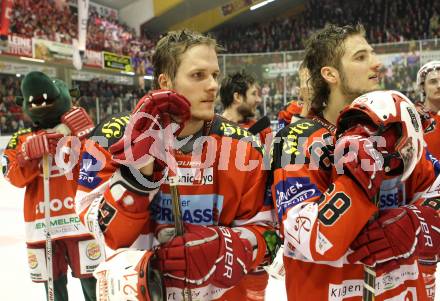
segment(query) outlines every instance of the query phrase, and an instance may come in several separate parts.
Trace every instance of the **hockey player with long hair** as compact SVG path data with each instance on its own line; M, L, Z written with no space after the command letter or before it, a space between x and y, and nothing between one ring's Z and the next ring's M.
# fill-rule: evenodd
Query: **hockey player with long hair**
M439 216L437 211L440 205L437 199L424 200L423 195L431 186L436 176L433 163L427 156L423 144L423 131L421 121L414 106L407 97L396 91L379 91L378 75L381 64L372 48L365 39L363 26L339 26L329 25L311 37L306 46L305 63L310 72L313 92L309 117L286 126L275 137L273 155L274 180L272 193L284 237L284 261L286 272L286 287L289 300L386 300L426 300L427 296L418 263L419 258L436 256L440 252ZM367 268L375 273L369 280L364 278Z

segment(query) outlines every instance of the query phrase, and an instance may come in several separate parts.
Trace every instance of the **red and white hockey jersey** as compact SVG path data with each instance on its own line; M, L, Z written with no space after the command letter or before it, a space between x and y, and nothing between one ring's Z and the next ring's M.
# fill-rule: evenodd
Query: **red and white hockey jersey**
M40 243L45 241L44 198L42 166L39 162L24 167L20 167L16 158L17 153L21 146L27 139L40 132L42 130L33 130L29 128L19 131L12 136L3 155L3 171L6 179L12 184L17 187L26 187L24 202L24 214L26 243ZM71 169L64 169L56 165L56 160L52 160L50 168L50 179L49 183L50 191L51 225L52 240L60 239L68 237L91 236L80 221L79 217L75 214L74 201L77 188L77 181L79 170L79 165L77 164ZM69 162L69 158L65 156L70 156L71 150L66 144L58 154L62 156L64 162Z
M179 190L183 220L188 223L203 225L222 225L232 227L240 227L253 234L254 240L254 267L258 266L266 257L266 245L263 233L273 230L273 206L270 201L265 203L265 196L267 172L262 169L262 151L257 138L238 126L216 115L213 121L205 126L205 139L210 140L215 147L210 149L207 143L195 143L195 150L199 152L199 156L178 151L175 156L178 166L177 173L179 177ZM98 225L104 236L107 245L114 249L129 246L141 249L149 249L158 242L154 236L157 225L173 224L170 188L166 178L158 190L152 190L142 196L142 204L136 202L131 206L122 206L109 186L111 180L121 169L112 161L108 152L102 147L89 141L85 146L76 202L77 209L82 221L95 233ZM192 290L192 294L200 294L211 300L221 296L226 290L209 285L198 290ZM168 294L180 295L180 289L167 288ZM248 142L239 143L239 139L247 137Z
M274 181L272 187L272 193L281 227L281 231L284 235L284 261L286 272L286 287L289 300L362 300L363 280L363 264L349 264L345 256L350 252L349 246L377 209L355 181L346 175L337 175L332 166L333 162L334 128L321 119L303 119L287 126L278 133L276 138L281 137L281 142L274 145L273 156ZM380 208L392 208L418 201L424 192L430 187L437 175L430 157L425 153L408 180L403 184L399 178L388 178L381 184L380 199ZM377 294L375 300L426 300L426 294L422 277L416 258L409 258L406 263L390 273L377 272L376 286Z

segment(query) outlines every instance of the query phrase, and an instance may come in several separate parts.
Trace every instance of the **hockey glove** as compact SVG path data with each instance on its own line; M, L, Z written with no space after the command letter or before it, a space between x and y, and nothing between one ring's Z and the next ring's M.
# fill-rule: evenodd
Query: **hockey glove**
M126 165L133 165L139 168L146 165L149 159L152 157L158 159L154 162L162 168L165 166L166 158L166 150L164 147L164 142L171 143L169 136L172 135L177 136L183 128L183 123L190 118L190 102L184 97L171 90L158 90L150 93L141 99L134 110L124 135L119 141L110 147L110 151L115 159ZM177 128L168 127L172 122L177 124Z
M385 170L391 170L396 168L401 164L398 159L392 158L385 160L388 154L393 152L393 148L397 139L392 131L388 131L382 133L382 137L373 137L375 133L373 127L368 125L362 125L358 124L345 131L335 143L334 157L336 170L338 174L345 173L352 177L360 186L371 200L376 195L385 176ZM377 139L382 139L380 148Z
M31 162L35 160L41 159L45 154L55 154L58 141L64 136L58 133L50 133L44 132L33 136L28 139L27 141L22 144L20 149L17 154L17 159L19 163L22 167Z
M388 271L398 266L398 260L408 258L411 256L425 257L429 258L439 256L440 248L440 218L438 214L434 209L425 206L410 205L397 208L381 210L378 218L364 228L357 237L350 247L355 251L348 256L348 262L353 263L360 261L365 264L371 266L375 266L379 264L383 269Z
M231 228L225 227L209 227L197 225L185 224L185 234L182 236L175 237L157 249L158 264L159 268L163 274L166 286L178 287L182 288L187 287L192 288L212 284L218 287L227 288L236 285L250 269L252 262L252 248L250 243L247 239L242 239Z
M90 117L84 109L80 107L74 107L61 116L61 122L67 126L71 131L71 135L76 136L81 140L87 137L88 134L91 133L94 128L94 124Z

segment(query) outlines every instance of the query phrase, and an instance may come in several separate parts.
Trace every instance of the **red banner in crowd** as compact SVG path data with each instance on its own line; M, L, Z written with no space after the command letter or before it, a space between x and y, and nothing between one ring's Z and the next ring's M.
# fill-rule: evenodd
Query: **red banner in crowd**
M13 4L13 0L2 0L1 3L0 23L0 36L8 36L9 33L10 17L11 12Z
M12 34L14 35L8 35L8 44L6 48L3 52L4 54L18 56L32 57L32 39Z

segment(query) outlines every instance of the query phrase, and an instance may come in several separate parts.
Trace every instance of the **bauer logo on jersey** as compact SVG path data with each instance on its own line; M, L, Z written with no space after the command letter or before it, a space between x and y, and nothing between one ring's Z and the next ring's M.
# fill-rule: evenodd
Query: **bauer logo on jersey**
M309 178L304 177L296 178L288 177L287 179L279 182L275 185L276 199L278 211L278 216L281 221L282 216L287 209L292 207L299 203L314 197L322 195L315 184L311 183Z
M102 163L93 156L87 152L85 152L82 157L81 161L81 165L79 177L78 184L88 188L93 189L97 187L100 183L102 179L96 175L101 168Z
M217 224L222 209L223 201L223 196L215 194L208 194L204 195L180 195L182 216L183 221L189 223L203 225L210 225ZM154 199L150 207L154 220L160 224L170 224L174 223L174 220L172 212L172 206L171 195L159 192Z
M178 168L177 173L179 177L179 185L185 186L198 185L210 185L214 183L213 172L213 167L204 169L194 168ZM164 183L169 184L168 176Z

